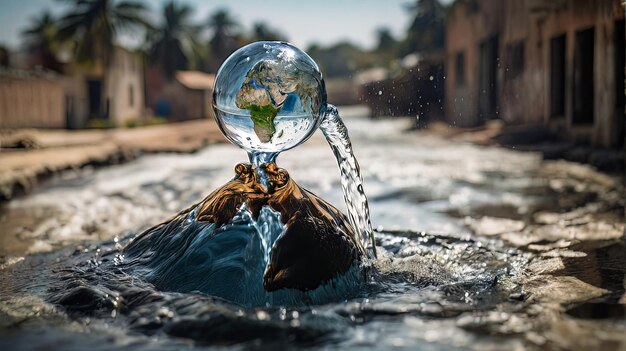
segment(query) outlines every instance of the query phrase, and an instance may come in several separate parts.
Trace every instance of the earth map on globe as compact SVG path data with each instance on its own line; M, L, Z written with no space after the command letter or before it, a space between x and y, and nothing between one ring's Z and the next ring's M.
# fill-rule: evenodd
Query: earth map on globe
M263 60L254 65L247 74L245 79L236 96L236 104L238 108L248 110L254 125L254 131L261 142L266 143L270 142L276 133L274 120L280 111L301 116L314 111L318 111L320 103L317 90L320 83L311 74L298 68L293 62L288 62L268 60ZM278 131L277 137L282 136L282 131Z

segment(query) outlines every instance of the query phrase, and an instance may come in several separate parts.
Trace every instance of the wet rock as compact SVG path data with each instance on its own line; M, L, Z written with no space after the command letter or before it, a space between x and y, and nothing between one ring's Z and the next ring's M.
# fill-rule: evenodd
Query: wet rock
M531 326L518 316L504 312L492 311L493 312L479 313L467 313L456 320L456 325L461 328L472 331L476 333L485 334L506 335L523 333L530 330Z
M44 317L64 319L62 315L55 306L34 295L25 295L27 296L13 297L6 297L0 300L0 324L0 331L5 328L17 327L17 326L30 320L36 320Z
M615 323L609 320L601 321L583 320L561 315L549 315L536 327L543 330L535 340L539 339L543 348L570 350L623 350L626 346L626 338L624 338L624 327L622 323Z
M608 294L608 290L602 289L586 283L572 276L552 276L540 275L528 279L524 284L524 288L528 293L533 302L546 302L562 304L580 302L599 297Z
M478 219L466 218L466 225L478 235L491 236L512 232L519 232L523 230L525 226L524 222L515 220L491 217L484 216Z

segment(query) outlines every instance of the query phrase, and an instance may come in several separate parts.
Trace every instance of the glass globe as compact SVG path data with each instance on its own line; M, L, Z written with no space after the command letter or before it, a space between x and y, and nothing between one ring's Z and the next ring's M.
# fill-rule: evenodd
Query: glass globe
M319 125L326 108L326 92L321 73L316 63L304 52L288 43L267 41L252 43L237 50L224 62L218 71L214 86L213 105L217 122L222 132L229 140L250 153L259 152L276 153L293 148L308 139Z

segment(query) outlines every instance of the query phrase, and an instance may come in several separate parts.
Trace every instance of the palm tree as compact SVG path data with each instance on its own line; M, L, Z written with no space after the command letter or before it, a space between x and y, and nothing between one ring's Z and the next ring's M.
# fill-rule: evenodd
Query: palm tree
M144 20L146 8L143 4L133 0L125 1L103 0L61 0L72 3L73 7L72 11L61 18L59 32L62 38L72 39L76 42L75 52L77 61L84 62L95 62L99 61L106 66L110 64L113 52L114 43L118 35L123 31L138 29L150 28L149 23Z
M151 48L149 49L150 59L153 63L160 65L168 79L172 78L176 70L188 69L197 57L201 57L199 48L196 38L200 31L200 28L190 23L193 12L192 7L171 1L163 9L163 21L157 29L149 33L149 41Z
M253 35L252 39L255 41L261 41L272 40L285 41L286 39L284 35L273 29L268 27L267 25L261 22L258 22L253 25Z
M31 25L22 32L26 42L26 48L29 54L35 59L36 63L44 68L60 72L62 67L56 55L61 43L58 37L56 22L52 15L48 12L45 12L38 17L36 17L31 21Z
M377 34L378 40L377 51L382 52L388 53L394 50L396 45L396 41L391 33L390 29L386 27L382 27L377 30Z
M213 36L209 43L213 60L212 59L213 64L219 66L235 48L235 37L236 39L235 31L237 27L237 23L236 22L225 9L220 9L210 16L208 24L213 33Z
M402 52L403 56L414 52L427 52L444 48L445 32L445 7L441 4L439 0L416 0L415 4L407 6L408 11L416 13L415 17L408 29Z

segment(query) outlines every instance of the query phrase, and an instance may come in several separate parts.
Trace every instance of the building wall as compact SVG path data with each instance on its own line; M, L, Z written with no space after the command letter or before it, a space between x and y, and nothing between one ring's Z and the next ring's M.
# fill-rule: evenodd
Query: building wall
M163 71L157 66L153 65L146 68L146 88L147 104L148 108L152 109L152 113L161 117L165 117L172 121L180 121L207 118L213 118L214 114L211 100L213 91L212 88L207 87L199 88L191 88L184 85L175 77L168 80Z
M58 80L42 76L35 76L30 73L0 72L0 128L23 128L28 127L51 128L65 128L64 99L63 86Z
M171 115L168 117L173 121L180 121L207 118L213 118L214 114L211 102L212 90L192 89L184 86L176 81L174 81L166 86L163 96L171 105Z
M109 102L109 118L118 126L123 125L128 120L137 119L143 116L145 103L144 100L144 91L143 66L141 58L137 55L121 48L116 48L113 63L106 73L104 83L105 95Z
M446 52L445 65L446 69L445 98L445 110L450 122L459 126L471 126L480 124L482 119L477 112L479 108L479 94L483 93L479 90L479 73L477 69L480 58L479 45L494 35L498 33L501 25L502 0L486 0L482 1L466 0L456 2L452 7L448 17L446 29ZM464 72L463 77L460 81L456 69L458 54L464 55Z
M90 118L88 108L89 100L87 90L86 76L82 74L73 73L62 76L61 80L64 91L64 95L63 99L65 106L64 106L67 116L67 128L79 128L84 126L89 116Z
M204 118L204 90L195 90L189 89L183 86L178 82L174 82L172 86L172 107L172 120L180 121L184 120Z
M620 131L623 126L624 114L616 107L616 79L618 70L623 69L615 60L616 53L615 40L616 30L615 21L624 18L624 10L619 0L503 0L496 4L491 0L465 0L456 2L451 11L446 31L446 113L450 122L459 125L475 125L484 121L478 107L482 92L479 84L480 62L480 44L489 36L498 35L498 42L497 92L498 107L497 116L509 123L546 124L559 131L565 131L571 138L605 147L617 146L621 141ZM575 96L574 89L576 58L577 32L593 27L593 83L582 90L586 95ZM552 39L565 35L564 100L564 112L554 116L552 106L552 61L551 53ZM573 105L583 99L593 101L593 123L575 123ZM465 84L458 84L456 61L458 52L465 52Z
M543 42L539 39L542 28L541 24L533 24L528 9L529 3L525 0L505 0L503 8L503 24L501 34L502 43L501 47L502 63L500 105L501 118L510 123L527 123L540 122L544 112L544 91ZM523 68L521 72L515 67L515 62L522 62ZM522 46L521 55L519 50L515 51L515 46Z
M122 126L129 120L143 117L145 110L145 103L143 63L140 56L120 47L116 47L110 65L106 69L99 64L93 66L73 64L66 68L66 73L62 78L63 85L65 90L65 99L69 125L70 128L83 128L90 118L100 118L109 119L113 125ZM97 99L99 103L90 101L89 81L99 82L100 90ZM95 111L91 111L90 104L98 105Z

